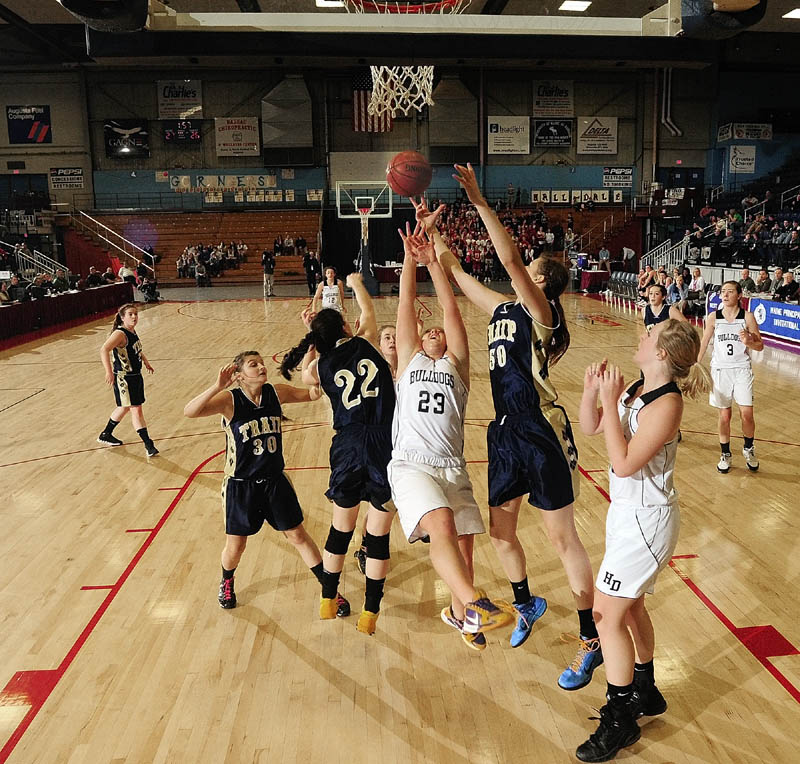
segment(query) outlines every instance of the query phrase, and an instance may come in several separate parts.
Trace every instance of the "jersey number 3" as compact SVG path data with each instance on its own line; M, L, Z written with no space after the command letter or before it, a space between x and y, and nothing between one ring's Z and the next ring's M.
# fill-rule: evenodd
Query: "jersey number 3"
M378 397L379 391L376 386L370 387L375 381L378 371L376 364L371 359L361 359L357 365L357 371L362 380L359 394L353 395L354 388L357 382L356 376L347 369L340 369L334 376L334 381L337 387L343 387L342 404L348 410L360 404L363 398L371 398Z

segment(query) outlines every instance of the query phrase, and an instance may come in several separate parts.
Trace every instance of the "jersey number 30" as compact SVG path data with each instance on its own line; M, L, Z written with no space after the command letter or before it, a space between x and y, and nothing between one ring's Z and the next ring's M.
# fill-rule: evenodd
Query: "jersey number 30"
M370 387L374 382L379 370L371 359L361 359L357 365L357 371L362 380L359 394L353 395L354 388L357 382L356 376L347 369L340 369L334 376L334 381L337 387L343 387L342 404L348 410L360 404L363 398L371 398L378 397L379 393L377 386Z

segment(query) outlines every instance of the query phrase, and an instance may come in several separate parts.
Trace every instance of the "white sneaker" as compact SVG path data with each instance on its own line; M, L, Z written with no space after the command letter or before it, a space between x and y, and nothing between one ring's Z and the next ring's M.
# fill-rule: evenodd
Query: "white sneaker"
M758 470L760 465L758 460L755 454L755 447L748 448L743 448L743 455L745 458L747 466L749 470L754 472Z
M728 453L722 453L717 468L720 473L729 473L732 459L732 455Z

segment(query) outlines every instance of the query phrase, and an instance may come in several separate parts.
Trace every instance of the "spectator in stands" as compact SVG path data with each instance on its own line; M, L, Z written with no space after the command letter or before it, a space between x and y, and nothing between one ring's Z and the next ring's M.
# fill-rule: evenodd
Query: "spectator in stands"
M37 275L34 279L34 281L28 285L27 290L29 299L35 300L44 298L46 296L47 292L46 288L42 286L43 279L42 275Z
M750 192L750 193L741 200L741 206L743 210L758 204L759 199Z
M295 244L293 238L287 234L284 235L283 244L284 254L292 256L295 255Z
M783 302L796 300L800 286L795 280L793 272L789 270L783 275L783 283L776 288L773 298L774 300Z
M770 291L773 293L776 291L778 287L782 285L784 273L782 268L779 267L774 270Z
M705 290L705 281L702 275L700 268L695 268L692 274L692 278L689 285L689 299L695 300L697 299L701 299Z
M303 258L303 266L306 274L309 296L315 296L317 281L317 276L320 266L315 254L311 252L307 252Z
M69 280L66 277L64 269L56 269L56 278L51 282L50 289L55 292L62 293L70 290Z
M131 283L136 285L136 275L134 271L124 263L120 268L118 272L118 276L122 281Z
M239 239L236 246L238 262L242 262L246 256L249 249L248 245L240 239Z
M795 198L788 203L788 208L795 212L800 211L800 193L798 193Z
M273 253L269 249L265 248L262 253L261 262L263 268L264 280L264 292L266 296L274 296L274 279L275 257Z
M16 275L12 275L7 291L12 302L21 302L26 301L29 297L27 290L21 283L19 277Z
M655 283L656 275L651 266L647 264L642 271L641 269L638 279L638 293L641 300L646 300L649 288L651 286Z
M683 275L679 274L671 286L671 293L672 299L667 301L673 304L684 314L687 306L689 293L689 284L684 281ZM668 297L669 299L669 290Z
M12 301L8 291L7 282L5 281L0 281L0 306L9 304Z
M198 262L195 267L195 275L197 287L211 286L210 278L208 276L206 268L202 262Z
M108 266L106 270L102 275L103 281L107 284L115 283L117 279L112 270L111 266Z
M95 266L90 266L89 273L86 279L86 286L90 288L100 286L103 282L102 276L97 272Z
M773 195L771 190L767 190L765 194L764 205L764 210L765 214L775 213L776 209L776 201Z
M754 293L756 290L756 285L752 278L751 279L749 268L746 267L741 270L741 278L738 282L742 292L747 293Z
M206 268L209 278L214 277L219 277L224 267L224 263L220 256L218 249L213 249L210 254L208 261L206 264Z
M181 254L176 261L176 266L177 278L186 278L188 269L187 266L186 250L183 251L185 252Z
M772 282L765 267L760 270L758 278L755 284L755 288L754 292L759 293L767 293L771 292Z
M511 183L509 183L506 190L506 196L507 206L509 209L513 208L514 202L516 195L516 191L514 185Z
M151 279L145 276L142 281L139 287L139 290L142 294L146 303L158 302L160 297L160 293L157 288L157 284L155 279Z
M283 238L279 235L274 239L273 246L273 251L275 256L278 257L283 254Z
M712 249L712 263L716 263L722 260L729 268L732 261L736 241L733 232L730 228L725 228L723 237L718 236L716 245Z
M788 260L790 265L796 265L800 256L800 231L793 229L790 234L790 238L787 247L787 252Z

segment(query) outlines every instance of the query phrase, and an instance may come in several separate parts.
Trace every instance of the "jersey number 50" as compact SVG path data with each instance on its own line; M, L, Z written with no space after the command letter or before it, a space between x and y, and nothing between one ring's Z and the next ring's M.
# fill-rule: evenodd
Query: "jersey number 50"
M496 367L494 366L503 367L506 365L506 349L504 345L499 345L496 347L489 348L489 369L492 370Z
M357 371L362 380L359 394L353 395L353 391L357 381L356 377L351 371L344 369L338 370L334 376L334 381L337 387L343 387L342 402L345 409L350 409L360 404L363 398L378 397L379 393L377 386L370 388L378 373L378 368L371 359L361 359L357 365Z

